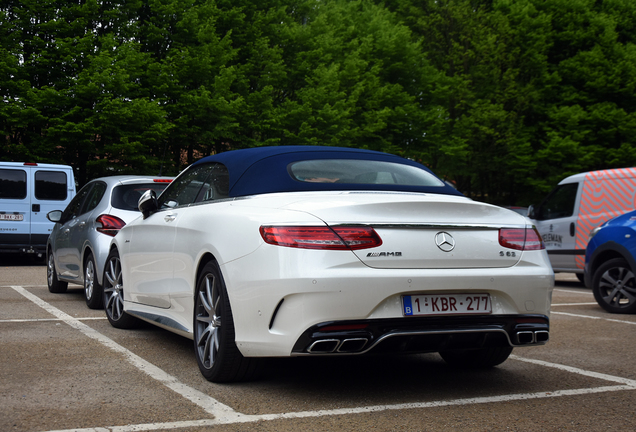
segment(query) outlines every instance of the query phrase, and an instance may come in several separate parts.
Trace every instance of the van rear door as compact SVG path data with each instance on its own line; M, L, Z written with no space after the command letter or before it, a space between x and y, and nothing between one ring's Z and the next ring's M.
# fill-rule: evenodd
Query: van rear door
M32 173L30 210L31 212L31 242L35 245L45 245L54 225L46 217L47 213L53 210L64 210L74 195L75 189L74 184L70 185L70 180L73 180L72 172L68 169L59 168L48 165L31 166Z
M52 210L64 210L75 194L75 182L72 168L66 165L11 162L0 162L0 252L5 253L19 252L34 253L45 253L47 238L55 225L46 218L47 213Z
M574 272L576 268L576 255L582 251L576 249L576 237L581 186L581 182L574 182L559 184L536 209L534 214L536 227L541 235L554 271Z

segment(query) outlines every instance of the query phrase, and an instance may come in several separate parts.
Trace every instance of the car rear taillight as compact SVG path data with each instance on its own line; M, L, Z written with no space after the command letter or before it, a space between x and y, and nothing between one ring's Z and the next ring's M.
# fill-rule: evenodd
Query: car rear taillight
M103 214L96 218L97 226L96 230L101 233L114 237L119 231L119 230L125 226L125 222L119 218L115 216Z
M518 250L537 250L546 249L539 234L535 226L531 228L521 228L499 229L499 244L505 247Z
M158 183L171 183L172 181L172 179L153 179L153 182Z
M338 227L332 228L324 226L261 226L260 231L261 235L265 242L269 244L290 247L308 249L337 250L353 250L371 248L382 245L382 241L373 228L369 227Z

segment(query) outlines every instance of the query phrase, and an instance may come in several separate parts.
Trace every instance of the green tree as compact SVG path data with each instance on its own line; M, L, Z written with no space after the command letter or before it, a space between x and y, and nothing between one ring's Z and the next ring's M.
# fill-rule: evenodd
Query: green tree
M70 163L75 167L78 181L81 185L91 178L109 173L134 173L154 172L158 164L153 147L168 129L161 106L143 95L140 84L151 57L140 52L139 44L133 39L135 8L140 2L118 4L93 0L88 2L20 1L2 9L6 22L1 38L12 48L2 80L2 87L5 104L0 114L5 138L9 143L10 158L36 161Z
M636 153L633 148L634 111L634 22L636 3L626 0L428 0L424 1L389 0L385 3L422 39L422 47L435 67L442 71L448 81L445 91L446 136L436 143L437 154L432 159L435 169L456 181L459 189L476 198L502 204L529 203L538 199L566 175L593 169L635 165Z

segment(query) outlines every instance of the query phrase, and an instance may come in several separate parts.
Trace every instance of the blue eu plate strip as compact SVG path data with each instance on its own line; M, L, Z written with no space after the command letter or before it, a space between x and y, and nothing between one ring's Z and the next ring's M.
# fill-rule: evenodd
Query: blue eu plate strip
M408 316L412 316L413 312L411 304L411 296L403 296L403 301L404 315Z

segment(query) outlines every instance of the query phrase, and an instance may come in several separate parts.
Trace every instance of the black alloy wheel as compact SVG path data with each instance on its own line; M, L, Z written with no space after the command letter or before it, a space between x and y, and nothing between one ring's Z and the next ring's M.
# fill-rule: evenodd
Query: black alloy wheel
M208 262L203 269L197 284L193 322L194 326L194 345L196 358L202 375L208 380L214 382L222 382L243 381L253 379L259 370L259 359L243 357L236 345L233 318L225 284L216 262Z
M98 281L96 265L92 253L87 253L84 266L84 284L85 300L88 307L92 309L102 309L104 302L102 288Z
M57 275L54 257L51 249L49 248L47 252L48 257L47 262L47 283L49 292L54 293L63 293L67 291L68 283L59 281Z
M613 313L627 314L636 313L636 279L634 273L627 262L622 258L614 258L602 264L596 271L593 277L593 294L598 304L607 311Z
M112 326L116 328L125 329L134 328L137 323L137 319L124 311L124 288L120 258L116 248L109 253L105 266L103 280L103 302L107 317Z
M445 362L452 366L464 368L488 368L496 366L506 361L512 352L513 347L492 347L469 350L457 350L443 351L439 353Z

